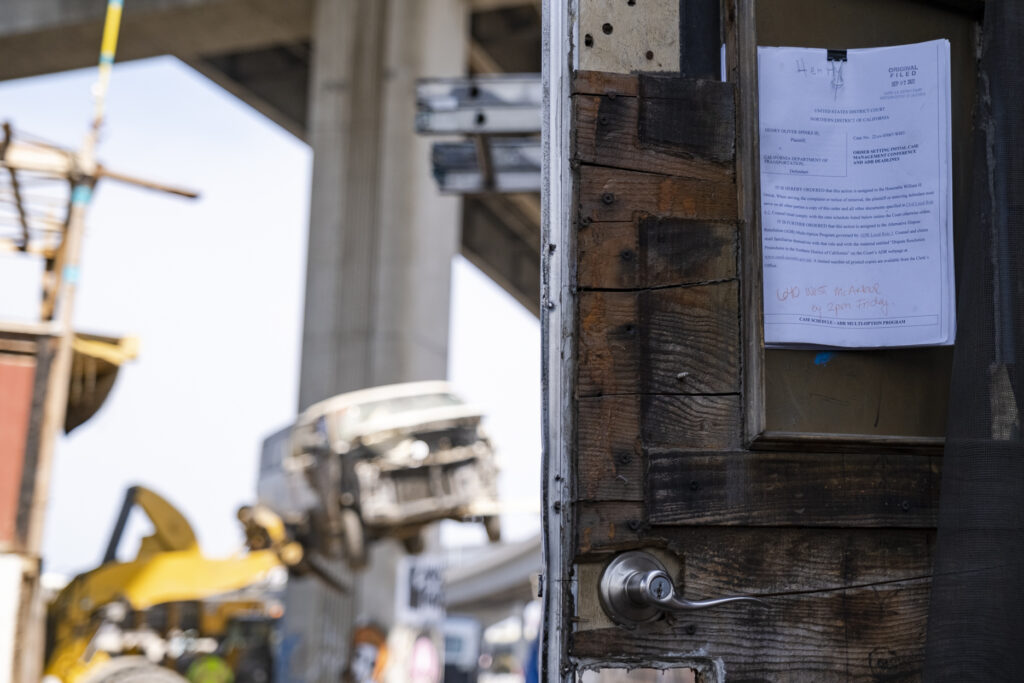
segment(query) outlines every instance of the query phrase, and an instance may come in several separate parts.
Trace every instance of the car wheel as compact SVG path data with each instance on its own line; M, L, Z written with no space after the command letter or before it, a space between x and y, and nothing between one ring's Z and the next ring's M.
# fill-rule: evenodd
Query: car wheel
M500 517L496 515L485 516L483 522L489 541L493 543L498 543L501 539L501 532Z
M362 522L357 512L350 508L341 508L340 515L342 534L342 542L348 564L351 569L356 570L364 569L367 564L367 552L365 534Z
M425 547L425 543L421 532L416 532L414 535L402 538L402 544L408 554L415 555L422 553Z

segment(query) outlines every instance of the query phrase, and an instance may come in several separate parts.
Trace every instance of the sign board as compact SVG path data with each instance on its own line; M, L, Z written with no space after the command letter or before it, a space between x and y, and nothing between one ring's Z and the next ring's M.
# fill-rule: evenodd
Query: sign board
M400 624L421 626L440 623L445 618L444 593L444 563L436 556L423 555L403 557L399 563L396 602L396 623Z

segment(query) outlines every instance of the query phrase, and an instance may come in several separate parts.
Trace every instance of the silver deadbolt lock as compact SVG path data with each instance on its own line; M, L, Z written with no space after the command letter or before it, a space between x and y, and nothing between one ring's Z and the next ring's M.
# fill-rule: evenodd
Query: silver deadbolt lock
M671 578L662 563L651 554L640 551L629 551L619 555L611 561L605 569L600 580L599 593L602 606L609 617L619 625L632 626L653 621L664 613L707 608L735 601L746 601L763 604L762 600L745 596L736 596L699 601L687 600L678 595Z

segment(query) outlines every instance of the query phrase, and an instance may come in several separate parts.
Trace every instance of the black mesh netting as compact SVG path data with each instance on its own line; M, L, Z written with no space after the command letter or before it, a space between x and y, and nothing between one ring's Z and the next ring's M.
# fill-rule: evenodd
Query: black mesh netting
M986 4L976 121L975 169L970 222L958 237L958 326L942 483L938 538L928 626L925 671L926 681L1024 681L1024 450L1020 420L1024 364L1024 89L1020 88L1024 71L1024 3L1019 0L989 0Z

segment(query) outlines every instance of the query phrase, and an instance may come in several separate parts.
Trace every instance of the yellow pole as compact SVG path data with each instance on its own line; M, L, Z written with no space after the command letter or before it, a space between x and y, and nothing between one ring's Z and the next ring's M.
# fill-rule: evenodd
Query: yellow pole
M65 419L72 357L74 296L79 275L79 261L86 214L96 179L95 148L104 117L106 96L116 49L124 0L108 0L106 18L98 67L98 81L94 89L95 103L94 117L76 161L76 167L71 178L72 188L70 207L62 247L62 268L56 275L58 279L56 302L58 309L55 337L50 344L50 361L36 464L36 471L24 547L27 564L32 566L31 574L26 573L19 614L21 640L18 659L15 665L14 680L32 681L40 679L43 655L42 622L32 616L40 616L39 572L43 529L55 445Z
M104 116L106 95L115 54L124 0L108 0L107 11L98 68L99 79L94 89L95 109L93 121L78 155L72 186L71 204L62 247L62 269L58 272L57 317L57 346L50 365L40 442L35 491L27 545L30 553L37 553L41 545L41 536L54 447L65 417L72 354L74 298L79 275L79 263L86 212L90 202L96 177L95 147Z

